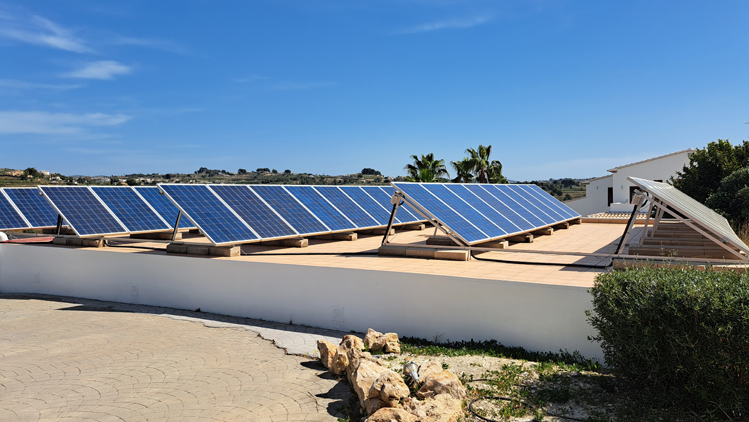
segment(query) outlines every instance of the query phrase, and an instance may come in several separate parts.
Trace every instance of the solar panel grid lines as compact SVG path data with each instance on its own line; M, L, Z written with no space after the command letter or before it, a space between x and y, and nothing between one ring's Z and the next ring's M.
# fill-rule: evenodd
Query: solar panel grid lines
M526 209L548 224L552 223L557 220L549 214L550 209L539 203L535 197L532 197L518 185L509 185L503 185L503 188L508 189L527 202Z
M416 222L424 220L419 217L418 213L406 203L399 204L398 209L407 214L406 222ZM391 200L396 191L392 186L380 186L378 187L387 194ZM405 220L402 217L401 220Z
M3 190L0 190L0 230L18 230L31 228L31 224L23 215Z
M169 225L171 229L173 229L180 211L167 196L160 194L161 190L156 186L137 186L133 188ZM179 228L189 229L192 228L198 228L185 215L180 221Z
M252 185L251 189L261 197L289 223L300 235L317 234L322 234L332 231L322 221L296 198L292 195L281 185Z
M165 219L156 209L153 204L146 200L146 199L135 187L131 187L132 190L142 202L146 204L146 205L151 211L153 213L158 217L160 221L164 223L168 228L167 230L174 228L174 225Z
M384 208L379 202L375 200L364 190L358 186L340 186L339 188L351 199L371 216L375 219L377 226L385 226L389 223L391 211Z
M294 197L333 232L340 231L348 231L357 229L357 226L336 207L329 201L311 186L285 186L286 191L290 193Z
M158 184L159 187L172 202L182 211L183 215L187 216L214 245L225 245L251 242L259 239L258 235L218 196L206 185L164 184Z
M42 196L37 187L19 187L15 188L1 188L11 201L30 224L30 228L51 228L57 226L58 213L50 204L48 200Z
M507 234L499 225L477 210L472 205L449 189L445 184L429 184L426 187L431 193L440 199L458 213L472 225L480 231L486 236L486 240L503 236Z
M489 205L482 199L469 190L463 185L457 184L453 185L447 183L445 187L450 190L486 218L490 221L502 231L504 235L518 233L522 231L519 227L500 212Z
M463 187L488 205L493 208L501 215L509 221L512 226L507 228L508 232L513 232L512 227L517 228L520 232L532 229L535 227L520 214L499 199L481 185L479 184L464 184Z
M217 195L241 218L257 233L259 238L271 239L283 237L298 236L298 232L260 197L246 185L210 185L209 188Z
M59 214L66 220L69 227L80 237L96 236L112 234L127 234L128 230L122 223L96 195L88 186L38 186L39 191L43 193L46 198Z
M340 210L360 229L365 229L381 227L377 220L359 204L355 201L341 189L337 186L315 186L315 189L320 193Z
M497 185L487 185L482 187L491 193L498 199L512 209L530 223L534 228L543 226L547 224L546 222L537 216L527 208L527 201L522 201L515 192L507 191L498 187Z
M393 205L391 201L392 196L388 194L378 186L369 186L365 187L360 188L379 205L388 215L388 222L389 220L389 216L392 212ZM400 217L396 216L393 220L394 224L399 224L404 223L409 221L409 216L402 214Z
M535 197L538 201L545 205L557 215L563 218L570 218L579 217L579 215L573 211L567 206L552 197L552 196L536 185L518 185L531 195Z
M339 213L355 228L360 228L352 219L337 206L327 197L317 189L321 186L310 186L310 188L314 190L318 195Z
M522 195L531 202L534 207L544 214L550 218L554 219L555 221L561 218L568 218L561 215L561 213L550 206L539 198L536 192L528 189L528 185L512 185L515 190Z
M130 233L142 233L166 231L170 230L171 226L162 219L153 209L132 187L104 186L94 186L90 188L101 201L105 205Z
M393 185L401 191L412 204L417 205L428 215L434 220L437 221L449 230L451 235L456 236L468 244L476 243L488 239L488 236L451 207L446 204L431 192L425 188L425 184L406 182L398 182Z

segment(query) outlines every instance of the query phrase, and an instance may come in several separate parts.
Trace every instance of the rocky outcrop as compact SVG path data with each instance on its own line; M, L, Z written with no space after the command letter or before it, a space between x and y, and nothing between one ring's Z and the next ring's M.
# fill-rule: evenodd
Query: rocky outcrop
M395 346L393 345L398 345L398 350L400 351L398 340L398 335L395 333L387 333L380 336L372 342L369 346L370 350L376 351L383 349L389 344L391 348Z
M375 350L371 347L377 339L381 336L383 335L383 334L374 330L370 328L367 332L365 336L364 341L365 346L369 348L371 350Z
M370 416L365 422L416 422L413 415L402 409L389 407L391 408L383 408L379 410Z
M369 397L369 392L373 384L382 373L390 370L380 363L366 359L361 359L358 367L353 373L353 375L350 380L355 391L360 401L362 408L367 408L366 401Z
M368 398L378 398L390 407L396 407L400 400L410 395L410 391L400 375L390 370L382 373L375 381L369 391Z
M430 375L441 372L444 370L441 364L437 362L432 360L425 363L420 366L418 370L418 374L419 378L422 382Z
M352 372L349 368L350 358L349 360L350 350L355 355L359 354L361 350L364 350L364 344L361 339L353 335L346 335L341 342L336 351L331 362L331 366L329 368L331 372L337 375L341 375L345 371Z
M440 395L448 395L461 400L467 395L458 377L447 370L441 372L431 374L422 380L423 383L416 395L421 398L431 398Z
M318 340L317 344L318 350L320 354L320 359L322 363L326 368L330 369L332 365L333 359L337 351L338 347L331 343L327 341L323 340Z
M462 401L455 398L450 395L442 394L433 398L429 398L423 401L410 397L404 401L402 408L412 415L415 421L422 422L456 422L463 416Z

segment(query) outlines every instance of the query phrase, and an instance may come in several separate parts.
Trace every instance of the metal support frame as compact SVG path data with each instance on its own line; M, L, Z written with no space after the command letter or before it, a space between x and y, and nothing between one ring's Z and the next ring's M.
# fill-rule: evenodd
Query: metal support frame
M456 236L444 228L440 222L434 216L430 216L427 211L422 209L417 203L411 201L401 192L396 191L393 197L393 201L397 197L404 202L409 204L419 215L435 227L435 236L438 229L453 240L458 246L465 247L470 247L467 243ZM386 239L383 240L383 244L388 243L387 236L389 236L389 229L385 233ZM394 218L396 209L395 207L391 216L391 222Z
M626 242L636 221L636 217L639 213L640 209L643 205L646 199L644 195L638 191L635 192L641 195L637 203L633 208L633 210L626 227L615 253L617 255L621 255L625 246L626 246Z
M648 210L646 219L640 239L640 244L642 247L645 238L647 237L647 231L649 223L650 223L652 212L655 206L655 201L651 201Z
M64 219L63 219L62 215L58 214L57 223L55 233L57 235L61 235L62 228L63 222Z
M398 207L400 203L400 199L397 195L393 195L391 199L393 206L391 214L389 220L381 245L384 245L389 242L389 236L397 211Z
M177 219L176 220L174 229L172 233L171 240L173 243L176 239L176 238L178 231L179 224L181 220L182 213L181 209L178 213Z

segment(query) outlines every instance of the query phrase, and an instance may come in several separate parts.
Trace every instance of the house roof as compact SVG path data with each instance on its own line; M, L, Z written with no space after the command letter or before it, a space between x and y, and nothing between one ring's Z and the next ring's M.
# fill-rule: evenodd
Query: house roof
M595 181L610 177L613 177L613 174L603 176L594 178L581 182L582 185L587 185L594 181Z
M653 161L672 156L684 153L691 153L697 150L690 148L689 149L683 150L676 152L656 157L641 161L620 166L607 170L612 173L616 173L620 169L648 162Z

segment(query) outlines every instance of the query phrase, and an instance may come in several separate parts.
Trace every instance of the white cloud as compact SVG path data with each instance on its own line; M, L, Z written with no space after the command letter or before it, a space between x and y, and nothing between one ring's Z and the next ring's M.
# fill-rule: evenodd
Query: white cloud
M408 34L428 32L445 29L458 28L469 28L478 26L491 21L492 17L483 15L465 19L458 19L437 21L419 25L397 31L398 34Z
M85 42L74 35L72 31L61 26L47 19L37 16L32 16L28 19L21 19L12 17L8 15L0 14L0 37L12 39L26 43L60 49L73 52L82 53L88 53L93 51Z
M98 61L96 62L92 62L77 70L63 75L66 77L92 79L111 80L116 75L122 75L132 73L132 67L121 64L115 61Z
M130 120L131 116L120 114L111 114L95 113L81 114L40 112L36 111L32 112L0 111L0 133L13 134L75 134L84 133L89 129L95 127L108 127L120 125Z
M127 37L119 37L114 40L113 44L118 45L127 45L147 47L184 55L189 55L193 53L186 47L175 42L167 40Z
M56 84L50 84L34 83L17 80L5 79L0 79L0 88L8 88L18 90L38 90L61 91L75 89L82 87L84 85Z

